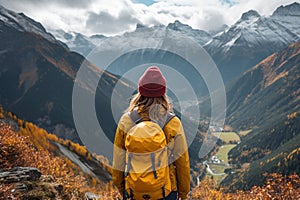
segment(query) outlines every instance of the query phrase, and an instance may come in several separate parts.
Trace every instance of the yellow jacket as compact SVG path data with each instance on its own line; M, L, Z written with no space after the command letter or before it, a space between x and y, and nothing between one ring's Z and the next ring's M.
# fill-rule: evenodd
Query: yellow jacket
M183 128L181 122L178 117L174 116L165 126L164 129L167 139L168 144L171 149L174 160L173 164L170 165L170 175L172 187L172 191L178 191L179 198L186 199L190 190L190 166L189 161L188 150L185 136ZM124 173L125 169L125 142L126 134L130 128L134 125L128 113L125 113L121 118L118 125L116 132L114 143L115 147L114 149L113 168L113 172L112 176L114 185L115 185L121 193L125 190L125 177Z

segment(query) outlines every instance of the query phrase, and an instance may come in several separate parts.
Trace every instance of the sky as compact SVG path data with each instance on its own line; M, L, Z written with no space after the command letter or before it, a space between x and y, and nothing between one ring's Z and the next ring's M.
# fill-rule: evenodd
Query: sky
M47 29L62 29L66 31L70 31L79 32L89 36L95 34L102 34L108 36L120 34L130 31L134 31L137 23L148 26L159 25L166 25L177 20L196 29L209 30L216 30L225 24L232 25L240 18L243 13L252 9L258 11L261 15L268 16L279 6L290 4L298 0L269 0L265 1L259 0L0 0L0 4L8 9L18 12L22 12L28 16L41 23Z

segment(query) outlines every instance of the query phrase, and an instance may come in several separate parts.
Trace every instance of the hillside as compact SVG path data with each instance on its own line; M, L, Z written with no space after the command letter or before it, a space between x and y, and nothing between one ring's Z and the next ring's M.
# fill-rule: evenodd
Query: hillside
M227 176L222 185L232 191L238 189L249 189L255 184L262 184L265 180L264 173L272 173L274 172L284 174L299 173L298 161L299 157L299 135L300 131L299 126L300 123L299 118L300 104L299 100L300 94L299 70L300 56L300 42L293 44L281 51L270 56L242 75L230 88L228 94L228 114L227 123L231 125L237 130L253 130L242 138L242 142L229 152L229 156L232 163L236 165L236 169L234 173Z
M6 109L18 114L23 119L32 121L40 126L62 138L69 139L77 142L81 142L75 130L72 113L72 93L74 81L77 72L85 59L84 57L76 53L72 52L62 43L56 40L51 34L47 33L41 24L27 17L23 14L18 14L1 7L0 12L0 78L0 102ZM97 95L96 109L100 112L110 107L110 102L109 98L114 87L112 83L116 83L118 79L116 76L105 72L103 76L105 78L99 80L99 85L98 90L94 91ZM88 62L84 62L87 67L96 76L102 73L101 69ZM107 126L115 127L114 119L110 118L106 122ZM120 90L128 88L122 81L119 85ZM107 135L114 135L113 130L109 129ZM83 86L89 94L90 92L88 86ZM122 92L116 93L121 98Z
M278 119L293 112L299 111L300 107L299 100L300 92L299 88L300 82L300 69L299 65L300 61L300 42L291 45L283 50L273 54L242 75L232 86L228 88L227 99L228 99L227 122L236 129L243 129L245 130L254 128L256 126L260 126L271 120Z
M13 182L1 183L0 192L0 197L17 196L17 197L30 198L39 197L43 199L55 195L64 199L83 199L86 192L92 192L96 194L109 195L110 191L114 191L109 182L111 180L110 173L110 169L99 162L105 162L104 158L92 155L84 147L77 144L59 139L54 134L48 134L45 130L38 127L31 123L23 121L10 113L5 113L1 107L0 112L0 143L1 147L0 154L0 163L1 172L17 167L34 167L41 171L42 177L40 181L29 181ZM28 191L25 193L13 193L9 191L21 184L25 184ZM66 152L72 153L74 158L70 158ZM54 188L59 187L58 192L54 192ZM65 148L63 152L58 146ZM85 171L88 167L91 171Z
M295 173L299 174L300 172L299 164L300 154L300 130L299 126L300 122L300 118L299 113L292 113L280 121L276 121L276 125L268 125L268 126L253 130L250 134L246 136L238 146L229 152L229 157L232 163L238 166L234 173L226 177L222 184L222 186L232 191L241 190L248 190L254 185L261 185L265 182L266 178L263 174L277 173L285 175L289 175Z

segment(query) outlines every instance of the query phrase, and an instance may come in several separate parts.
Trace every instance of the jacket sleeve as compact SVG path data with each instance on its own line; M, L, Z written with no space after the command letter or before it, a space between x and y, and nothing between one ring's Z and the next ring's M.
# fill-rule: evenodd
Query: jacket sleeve
M176 168L176 175L178 194L180 198L184 199L188 198L188 194L190 190L190 165L189 160L188 149L185 134L180 120L176 117L175 117L169 122L168 127L168 131L170 132L171 136L174 140L174 144L172 153L174 158L174 164Z
M118 189L121 194L122 194L125 189L125 182L124 178L125 164L125 138L124 125L122 122L122 120L120 120L120 121L117 128L114 141L113 163L112 179L114 184Z

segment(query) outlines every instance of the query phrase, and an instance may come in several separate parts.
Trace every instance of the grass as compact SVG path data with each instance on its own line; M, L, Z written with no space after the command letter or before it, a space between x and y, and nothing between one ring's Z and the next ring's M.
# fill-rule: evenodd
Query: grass
M229 144L231 145L224 145L220 147L218 151L215 155L219 160L223 160L223 162L219 163L223 165L214 164L209 164L209 165L211 169L214 173L219 174L224 173L224 170L231 167L223 166L228 163L228 152L237 145L233 144ZM218 184L219 183L227 176L227 174L214 176L209 173L207 173L207 176L210 177L212 176L214 180L216 180Z
M220 164L222 165L214 164L209 164L209 165L211 169L215 174L219 174L224 173L224 170L231 167L225 166L223 165L228 164L228 153L230 150L236 146L236 144L225 144L227 145L220 146L218 152L213 156L216 156L221 162ZM240 142L240 139L239 135L234 132L214 132L213 135L217 137L223 141L223 142L228 143L231 141L235 141ZM214 180L216 180L219 184L227 175L228 174L214 176L209 173L207 173L207 176L211 177L212 176Z
M217 137L223 141L227 143L229 143L231 141L236 141L240 142L240 138L239 135L234 132L213 132L215 133L211 133L216 137Z
M228 162L228 152L237 145L233 144L231 145L224 145L220 147L219 148L218 152L215 155L219 160L223 160L222 164L227 164Z
M209 165L211 169L215 174L219 174L224 173L224 171L227 167L228 169L228 167L221 165L213 164L209 164Z
M211 164L209 164L209 165L211 169L214 173L219 174L224 173L224 170L228 168L229 167L219 165ZM212 177L218 184L222 182L222 180L224 180L227 175L228 174L220 175L213 175L208 172L206 174L207 177Z
M250 130L240 131L239 134L241 136L245 136L252 131L251 128Z

